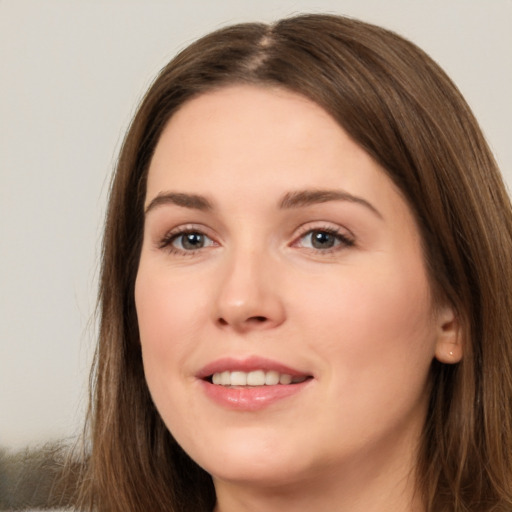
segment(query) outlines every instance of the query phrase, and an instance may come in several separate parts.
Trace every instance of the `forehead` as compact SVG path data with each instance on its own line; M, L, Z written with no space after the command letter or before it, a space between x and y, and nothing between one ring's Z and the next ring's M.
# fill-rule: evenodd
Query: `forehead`
M311 151L320 139L324 139L324 145L333 140L333 134L342 135L342 128L321 108L309 99L283 88L246 85L233 85L205 93L185 103L174 115L165 128L160 141L170 146L174 143L174 150L194 148L201 150L187 155L187 159L207 153L211 156L229 152L242 154L255 153L256 149L263 150L260 157L267 159L271 155L275 156L278 149L293 145L296 153ZM181 149L175 146L185 144Z
M162 133L151 162L148 180L148 196L165 186L192 188L206 190L223 180L237 183L242 176L246 186L254 192L264 184L269 192L273 186L297 186L301 188L353 186L364 186L377 189L389 180L380 167L361 147L357 145L328 113L311 100L285 89L244 85L235 85L206 93L185 103L173 116Z

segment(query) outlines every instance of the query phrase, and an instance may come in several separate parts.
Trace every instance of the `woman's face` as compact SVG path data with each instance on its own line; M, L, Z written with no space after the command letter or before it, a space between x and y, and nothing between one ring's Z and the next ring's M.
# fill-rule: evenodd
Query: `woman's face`
M175 114L161 136L149 169L144 238L135 292L145 372L151 395L166 425L187 453L220 482L290 483L350 472L354 477L382 471L408 472L426 413L428 372L432 359L448 342L452 317L450 308L433 308L418 229L406 202L382 169L316 104L287 90L249 86L232 86L194 98Z

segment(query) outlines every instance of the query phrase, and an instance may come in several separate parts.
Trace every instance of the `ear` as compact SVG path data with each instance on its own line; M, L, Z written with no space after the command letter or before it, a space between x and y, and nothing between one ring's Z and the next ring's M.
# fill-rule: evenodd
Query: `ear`
M444 306L438 311L437 318L437 325L438 333L435 350L435 356L438 361L447 364L454 364L460 362L463 356L463 350L462 329L458 318L452 306Z

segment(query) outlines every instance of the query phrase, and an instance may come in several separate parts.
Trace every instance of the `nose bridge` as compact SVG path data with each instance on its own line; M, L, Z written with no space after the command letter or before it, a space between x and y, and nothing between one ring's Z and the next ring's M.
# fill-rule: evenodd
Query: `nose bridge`
M276 262L265 248L254 242L248 241L232 248L223 263L224 265L223 271L219 273L219 282L216 309L216 321L223 326L230 326L235 329L243 331L258 328L266 328L278 325L284 321L284 308L281 295L276 280L277 275Z

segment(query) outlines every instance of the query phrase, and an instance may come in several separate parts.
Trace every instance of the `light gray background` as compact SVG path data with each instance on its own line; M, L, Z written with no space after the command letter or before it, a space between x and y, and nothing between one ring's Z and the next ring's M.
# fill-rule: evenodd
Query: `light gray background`
M95 333L94 311L101 227L109 178L126 127L141 96L159 69L180 49L199 36L221 26L242 21L268 21L303 11L343 13L382 25L408 37L432 55L454 79L472 107L496 155L508 182L512 184L512 155L509 126L512 115L512 0L294 0L191 0L183 1L101 0L0 0L0 425L0 446L18 447L74 434L79 431L84 412L87 374Z

